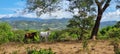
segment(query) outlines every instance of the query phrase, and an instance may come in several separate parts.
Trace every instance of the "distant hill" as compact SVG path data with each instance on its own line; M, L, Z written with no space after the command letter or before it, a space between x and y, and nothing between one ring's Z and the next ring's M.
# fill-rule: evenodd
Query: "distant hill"
M30 29L43 30L48 28L55 29L65 29L67 24L68 24L68 20L70 20L68 18L56 19L47 19L33 18L19 17L13 17L9 18L0 18L0 21L5 22L11 23L9 24L15 29L22 29L26 30Z
M10 24L13 28L14 29L22 29L26 30L30 29L43 30L48 28L55 29L65 29L67 24L68 24L69 18L55 19L46 19L34 18L20 17L13 17L7 18L3 17L5 18L0 18L0 21L5 22L11 23ZM106 22L101 22L100 28L106 27L107 26L111 26L117 23L117 21L104 21Z
M115 25L118 21L104 21L106 22L101 22L100 24L100 28L105 28L103 27L111 26Z
M37 18L33 18L21 17L12 17L8 18L6 17L2 17L4 18L0 18L0 20L5 21L42 21L44 19Z

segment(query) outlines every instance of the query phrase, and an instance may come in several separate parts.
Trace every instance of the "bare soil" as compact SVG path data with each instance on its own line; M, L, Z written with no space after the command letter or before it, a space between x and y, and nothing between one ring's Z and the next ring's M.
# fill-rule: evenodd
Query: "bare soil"
M114 54L114 51L112 50L114 50L112 45L110 45L110 41L96 41L92 42L94 41L89 41L88 48L85 50L83 50L82 43L80 42L73 41L69 41L67 42L61 42L47 43L32 43L28 44L18 43L12 43L14 42L10 43L7 43L0 45L0 54L5 54L3 53L7 54L11 54L16 52L18 54L27 54L27 50L28 48L31 49L37 49L38 50L42 48L42 49L46 49L51 48L53 52L56 52L56 54L87 54L85 53L90 54Z

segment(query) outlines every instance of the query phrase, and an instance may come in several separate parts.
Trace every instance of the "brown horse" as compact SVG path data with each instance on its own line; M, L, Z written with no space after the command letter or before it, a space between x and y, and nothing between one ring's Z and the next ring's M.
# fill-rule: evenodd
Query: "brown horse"
M33 32L31 33L26 33L24 39L34 39L34 38L37 34L37 32Z

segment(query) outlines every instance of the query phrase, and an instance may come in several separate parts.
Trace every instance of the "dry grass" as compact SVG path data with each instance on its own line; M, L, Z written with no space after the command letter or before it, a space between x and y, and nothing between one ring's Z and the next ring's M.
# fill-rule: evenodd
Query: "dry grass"
M63 42L49 43L33 43L29 44L15 43L8 43L0 45L0 54L4 53L9 54L15 52L17 52L19 54L26 54L26 50L27 48L34 49L38 49L39 50L41 48L46 49L50 48L55 52L57 53L55 54L85 54L85 51L83 51L82 44L81 42L71 41L67 41L69 42ZM89 41L88 48L88 50L89 54L114 54L113 47L114 46L110 45L110 41L93 41L95 42Z

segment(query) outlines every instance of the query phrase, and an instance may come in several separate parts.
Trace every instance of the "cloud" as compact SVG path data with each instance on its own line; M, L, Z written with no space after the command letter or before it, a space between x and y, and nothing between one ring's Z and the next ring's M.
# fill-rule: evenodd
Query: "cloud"
M120 21L120 10L115 10L117 11L110 12L103 14L102 22L103 21L115 21L113 20L118 21Z
M3 15L1 13L0 18L5 17L20 17L18 16L22 17L35 18L48 19L56 19L67 18L71 18L72 17L72 13L65 11L62 10L54 12L50 14L46 13L47 14L43 14L39 17L36 16L36 13L24 13L23 10L15 10L15 13L11 14L7 14Z
M7 15L1 14L0 17L1 18L6 16Z
M0 14L0 18L7 17L5 18L14 17L12 16L17 17L13 14Z

